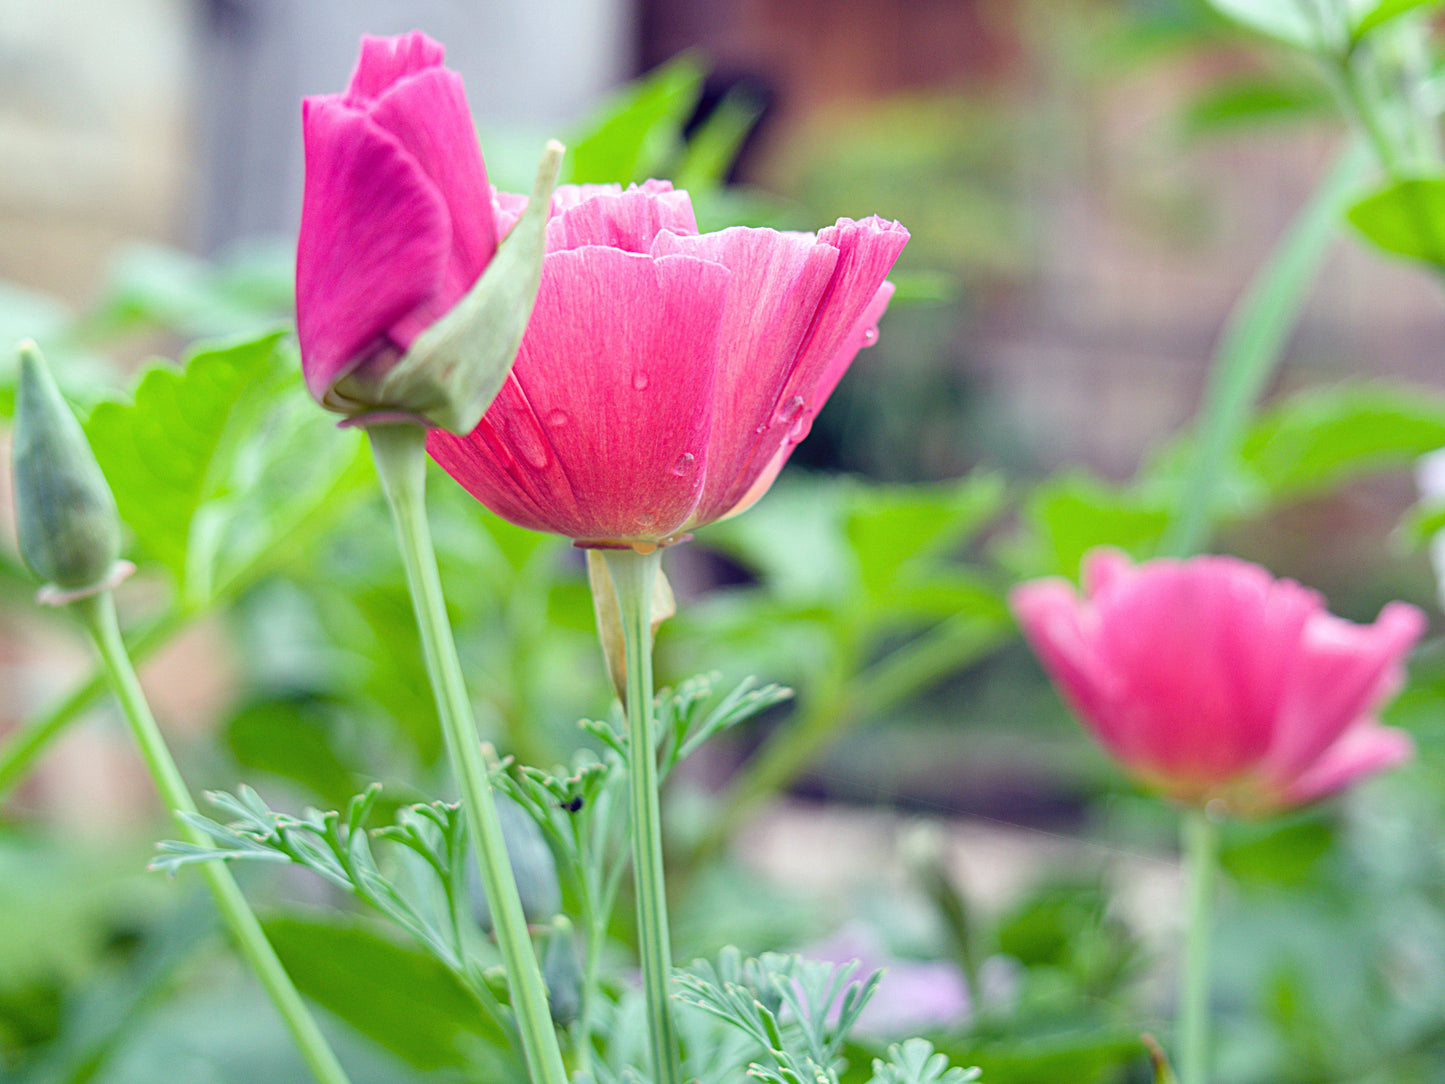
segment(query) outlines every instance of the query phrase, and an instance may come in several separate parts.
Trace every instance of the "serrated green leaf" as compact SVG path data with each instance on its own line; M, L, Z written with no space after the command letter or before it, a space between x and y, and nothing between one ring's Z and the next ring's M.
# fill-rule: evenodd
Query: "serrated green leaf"
M1374 385L1349 384L1317 389L1292 398L1269 411L1252 427L1241 448L1242 461L1276 497L1288 497L1328 488L1346 476L1391 465L1409 465L1420 456L1445 445L1445 399L1431 391Z
M526 1071L495 1022L485 1015L479 1003L448 969L428 954L392 942L360 924L278 917L265 921L265 932L300 991L415 1067L426 1070L467 1067L481 1080L523 1080Z
M1367 238L1381 249L1438 266L1445 266L1445 176L1423 176L1391 182L1355 203L1347 212L1349 220Z
M198 514L208 501L225 491L237 445L236 421L255 417L285 386L278 347L282 333L275 331L259 339L219 348L202 348L187 361L184 371L158 366L144 373L131 404L101 403L92 412L85 429L115 495L121 515L146 553L164 565L182 585L199 572L191 567L190 554Z
M671 62L630 86L619 99L609 105L588 131L567 141L569 148L566 168L571 183L621 183L642 182L670 156L680 141L682 126L694 108L702 83L703 71L686 55Z

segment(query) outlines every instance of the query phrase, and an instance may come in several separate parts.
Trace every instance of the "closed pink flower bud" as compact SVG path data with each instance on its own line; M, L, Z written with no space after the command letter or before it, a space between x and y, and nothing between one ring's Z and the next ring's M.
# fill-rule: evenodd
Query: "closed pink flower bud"
M459 75L442 66L443 47L419 32L388 38L363 37L359 61L345 93L307 98L303 106L306 176L297 260L297 319L304 374L310 394L329 408L345 413L408 405L373 401L382 380L420 334L450 310L465 295L494 256L497 244L488 180Z
M1406 603L1390 603L1371 626L1358 624L1330 615L1317 593L1242 560L1217 555L1134 564L1117 550L1093 550L1085 560L1083 598L1063 579L1037 580L1015 587L1010 601L1025 635L1065 699L1113 757L1146 784L1183 803L1220 802L1238 814L1262 814L1298 806L1338 791L1362 776L1396 765L1414 752L1407 733L1380 725L1375 713L1401 684L1404 658L1426 626L1422 612Z
M747 507L766 490L859 349L871 342L893 289L884 280L909 236L897 222L843 220L815 235L740 227L699 235L688 196L665 182L650 181L639 187L561 186L553 198L540 291L515 366L483 421L466 438L432 431L428 448L442 467L489 508L515 524L572 537L580 546L657 545ZM518 197L497 196L498 229L505 231L520 209Z

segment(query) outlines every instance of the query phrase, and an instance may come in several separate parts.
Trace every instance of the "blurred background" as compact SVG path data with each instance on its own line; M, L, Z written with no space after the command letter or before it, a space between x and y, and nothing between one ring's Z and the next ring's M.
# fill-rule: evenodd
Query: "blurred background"
M1017 576L1074 571L1089 541L1151 546L1163 527L1154 487L1167 483L1229 314L1339 161L1348 136L1326 84L1308 62L1228 24L1201 0L126 0L9 0L0 14L0 340L53 335L64 384L85 408L114 397L149 357L183 355L197 339L253 333L289 318L290 262L302 182L299 98L344 87L362 34L426 30L464 77L494 183L524 188L545 137L585 145L630 103L640 76L682 103L673 135L698 148L721 123L738 136L695 195L703 230L741 221L805 229L877 213L912 230L879 344L861 354L768 501L668 557L683 606L658 643L663 681L711 668L794 684L798 705L731 733L698 756L673 794L681 958L726 938L755 949L820 942L842 930L884 956L959 960L973 1005L949 1026L960 1057L984 1051L985 1081L1144 1081L1139 1024L1165 1019L1177 890L1171 821L1088 746L1016 641L1001 595ZM1233 907L1257 922L1220 949L1229 1082L1438 1081L1445 1047L1445 864L1439 851L1445 745L1439 651L1427 647L1398 720L1415 728L1423 763L1359 802L1235 831L1228 847ZM383 515L362 483L329 498L335 519L199 605L185 576L143 575L126 590L137 626L172 606L186 618L148 665L147 683L196 789L250 781L281 803L334 808L375 778L409 795L446 791ZM194 1080L245 1080L247 1046L198 1023L222 1003L245 1035L265 1013L214 979L200 982L166 955L207 935L203 903L177 914L171 882L139 871L165 827L118 722L102 708L68 731L5 796L0 858L0 1045L0 1079L141 1081L177 1049L231 1051ZM524 537L434 484L444 571L488 721L523 760L551 764L570 755L575 717L607 711L580 567L566 546ZM1337 612L1365 621L1396 596L1438 612L1427 556L1399 527L1417 497L1405 445L1438 436L1438 410L1376 462L1280 484L1234 479L1248 514L1226 519L1211 542L1322 589ZM1311 389L1409 383L1377 416L1398 434L1405 401L1436 402L1445 314L1438 277L1339 230L1324 249L1267 390L1271 404ZM0 741L42 716L89 674L88 654L61 618L35 613L8 534L0 629ZM77 1014L93 991L127 1007L125 1042ZM265 882L281 899L316 903L319 889ZM642 163L691 162L671 148Z

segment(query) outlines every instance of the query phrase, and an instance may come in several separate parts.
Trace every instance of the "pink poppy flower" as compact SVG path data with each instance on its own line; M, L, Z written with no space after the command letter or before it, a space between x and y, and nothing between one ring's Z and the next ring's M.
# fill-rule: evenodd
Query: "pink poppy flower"
M1148 785L1183 803L1221 802L1235 813L1258 814L1290 808L1324 797L1364 776L1405 761L1414 749L1407 733L1380 725L1375 712L1401 684L1404 658L1426 626L1422 612L1407 603L1390 603L1372 625L1360 625L1331 615L1317 593L1242 560L1218 555L1132 564L1124 554L1103 548L1085 559L1083 597L1063 579L1042 579L1015 587L1010 601L1025 635L1063 696L1112 756Z
M392 405L371 400L382 380L420 333L450 310L465 295L492 258L498 246L488 180L460 77L442 66L443 47L419 32L389 38L363 37L359 61L345 93L306 98L303 108L306 172L297 259L297 322L304 374L311 394L324 405L347 414Z
M427 442L432 456L463 486L498 515L528 528L567 535L583 546L659 545L747 507L765 492L860 348L871 343L893 289L884 280L909 236L897 222L842 220L815 235L739 227L699 235L688 195L659 180L639 186L561 186L553 198L542 279L533 315L510 376L480 424L465 438L433 430ZM497 196L498 231L504 233L521 209L518 197Z

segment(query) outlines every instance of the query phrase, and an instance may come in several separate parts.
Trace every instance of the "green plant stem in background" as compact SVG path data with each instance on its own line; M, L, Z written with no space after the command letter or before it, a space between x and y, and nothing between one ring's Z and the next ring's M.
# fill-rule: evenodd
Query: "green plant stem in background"
M483 759L445 605L425 507L425 430L415 424L371 426L368 431L379 476L392 512L446 746L459 787L499 945L530 1075L535 1084L566 1084L566 1074L537 957L529 935L518 889L511 869L492 788Z
M1162 554L1185 557L1197 552L1207 543L1230 456L1234 453L1253 408L1283 356L1284 349L1332 237L1368 165L1369 153L1357 142L1350 143L1231 312L1215 350L1203 402L1195 428L1195 441L1175 510L1161 545Z
M1182 839L1186 881L1186 908L1185 949L1178 1014L1179 1084L1207 1084L1209 1041L1210 940L1212 920L1212 899L1218 856L1218 826L1204 808L1190 807L1184 814Z
M285 971L226 865L209 861L199 867L238 946L285 1021L315 1078L323 1084L348 1084L348 1078ZM194 814L196 809L150 710L121 637L111 592L104 591L71 603L89 631L163 802L175 812ZM193 844L210 847L210 839L183 819L180 825Z
M652 666L651 607L655 580L660 564L660 550L642 554L634 549L602 550L621 611L626 667L627 756L630 776L630 828L637 907L638 940L648 1012L654 1080L659 1084L681 1084L682 1075L669 991L672 966L665 883L653 713L654 696Z

